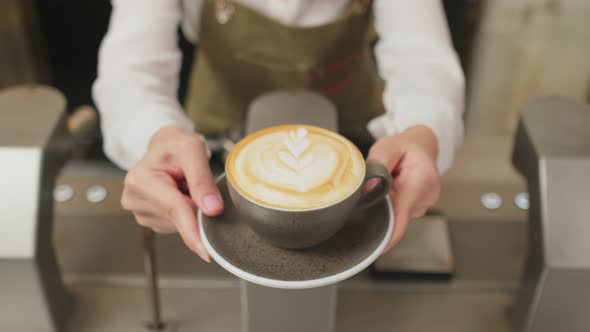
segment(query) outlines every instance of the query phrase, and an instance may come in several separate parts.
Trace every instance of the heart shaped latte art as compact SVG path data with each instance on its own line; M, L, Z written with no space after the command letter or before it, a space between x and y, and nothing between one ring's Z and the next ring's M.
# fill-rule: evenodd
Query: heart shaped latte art
M347 140L335 133L317 127L288 125L265 129L246 138L235 147L228 159L228 177L243 195L261 204L288 209L307 209L332 204L346 197L359 186L364 174L364 160L357 148Z

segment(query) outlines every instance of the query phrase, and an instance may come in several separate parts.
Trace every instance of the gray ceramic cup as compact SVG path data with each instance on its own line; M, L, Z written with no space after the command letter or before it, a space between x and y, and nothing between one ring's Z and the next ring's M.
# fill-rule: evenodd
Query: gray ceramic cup
M254 232L275 246L290 249L301 249L311 247L327 240L342 228L355 210L368 208L381 201L388 193L392 183L391 175L384 165L369 162L365 167L364 181L346 198L332 205L315 209L299 211L295 210L274 209L274 208L260 205L242 196L235 188L228 177L227 183L231 200L239 213L245 216L245 220ZM363 192L364 183L373 178L381 178L379 184L367 192Z

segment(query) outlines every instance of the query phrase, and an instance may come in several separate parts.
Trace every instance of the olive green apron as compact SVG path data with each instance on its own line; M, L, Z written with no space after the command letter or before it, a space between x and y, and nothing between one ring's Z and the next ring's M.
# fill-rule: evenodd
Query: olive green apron
M335 21L315 27L294 27L285 25L250 8L233 2L207 0L203 2L199 31L199 46L193 69L185 106L198 131L205 134L217 134L225 132L242 124L248 106L253 99L260 95L277 89L308 90L320 93L327 97L336 105L339 115L338 122L341 133L355 140L365 141L371 138L366 128L368 121L382 113L381 82L376 72L371 46L374 36L370 1L352 1Z

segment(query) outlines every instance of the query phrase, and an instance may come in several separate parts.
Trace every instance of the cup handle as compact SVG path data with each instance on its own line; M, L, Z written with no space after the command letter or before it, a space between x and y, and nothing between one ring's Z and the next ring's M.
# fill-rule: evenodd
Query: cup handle
M369 191L362 194L357 205L357 209L366 209L381 201L389 192L392 185L392 177L388 170L384 165L375 163L368 163L366 166L366 171L362 186L364 186L369 179L376 178L380 178L381 180L376 186Z

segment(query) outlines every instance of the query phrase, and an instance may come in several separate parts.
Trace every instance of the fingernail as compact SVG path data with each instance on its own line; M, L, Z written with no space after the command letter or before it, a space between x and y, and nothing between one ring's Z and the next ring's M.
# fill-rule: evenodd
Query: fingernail
M197 243L197 253L202 259L208 263L210 263L210 257L207 251L203 245L199 243L198 245Z
M212 212L216 210L220 207L221 204L221 200L218 195L214 194L209 194L205 196L204 196L202 200L202 208L207 212Z
M367 181L363 188L363 193L365 193L369 192L375 188L380 183L381 179L377 178L372 178Z

